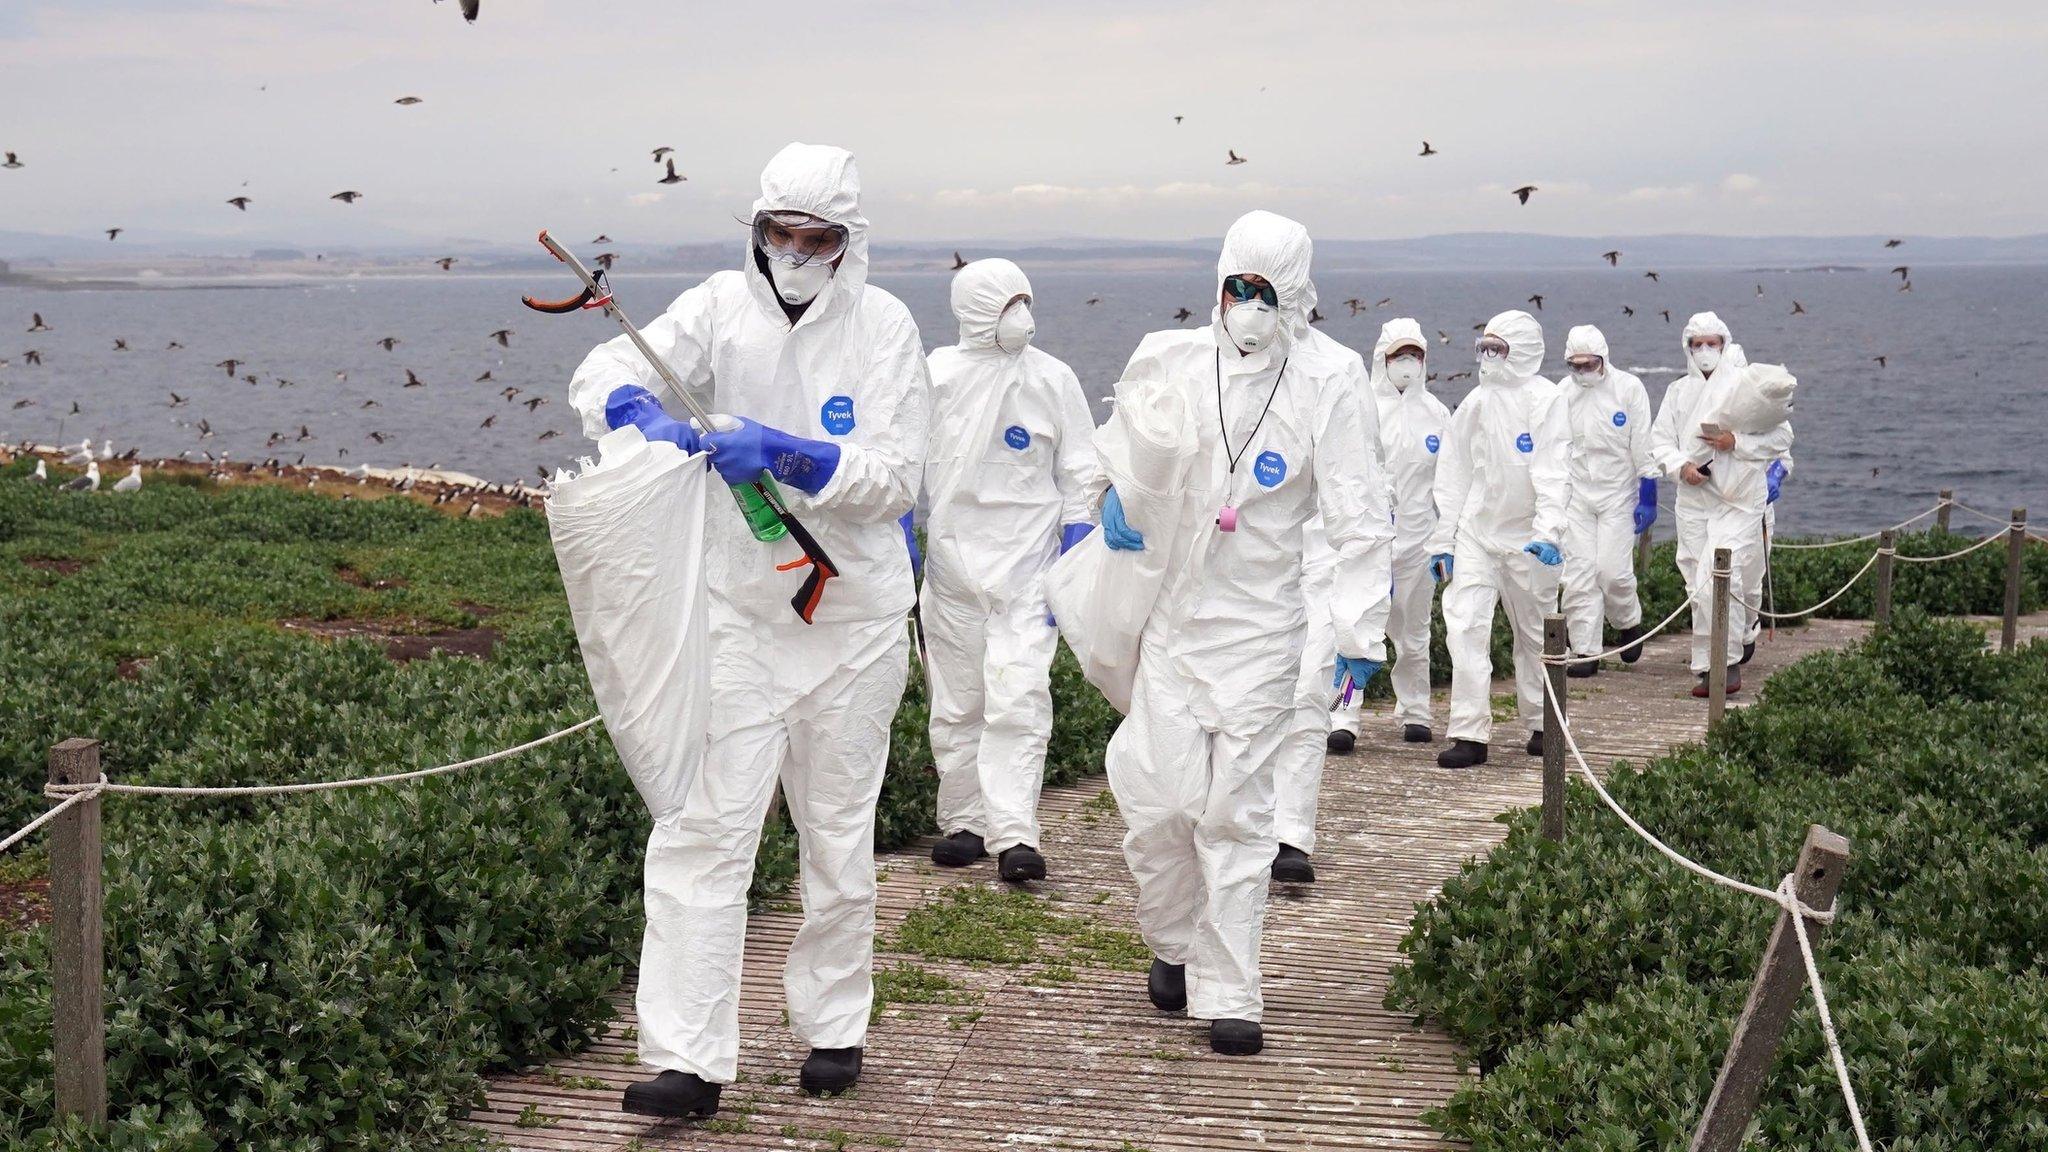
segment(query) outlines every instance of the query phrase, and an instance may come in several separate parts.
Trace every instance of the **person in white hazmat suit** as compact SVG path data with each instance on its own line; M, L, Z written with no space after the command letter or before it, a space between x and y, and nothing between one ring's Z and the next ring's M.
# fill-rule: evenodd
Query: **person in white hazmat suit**
M1740 600L1756 605L1762 582L1764 518L1769 499L1768 473L1773 462L1790 456L1794 435L1789 420L1761 433L1740 433L1720 425L1720 417L1746 368L1727 363L1731 331L1713 312L1701 312L1690 317L1681 333L1689 370L1667 389L1653 426L1653 449L1664 471L1679 482L1675 507L1677 562L1692 604L1693 637L1690 666L1699 679L1691 694L1703 698L1708 695L1707 676L1716 658L1727 667L1727 692L1740 691L1743 648L1750 640L1754 615ZM1730 599L1726 650L1711 653L1713 553L1723 547L1730 549L1731 584L1743 594Z
M1746 582L1739 594L1748 604L1768 608L1766 587L1771 567L1770 547L1776 536L1776 504L1780 499L1783 481L1793 471L1794 461L1790 452L1770 462L1766 470L1766 506L1763 522L1764 539L1763 562L1745 575ZM1765 628L1762 617L1752 611L1750 625L1739 663L1746 666L1753 657L1756 644ZM1730 342L1723 356L1723 365L1728 368L1745 368L1749 362L1741 344Z
M1571 435L1571 496L1564 545L1562 610L1567 618L1572 661L1566 675L1580 679L1599 673L1605 625L1613 625L1625 664L1639 659L1642 615L1634 563L1636 539L1654 523L1658 507L1657 478L1663 472L1651 448L1652 409L1646 388L1638 377L1611 364L1605 335L1594 325L1579 325L1566 334L1565 361L1571 378L1561 386L1568 405Z
M940 781L937 800L939 828L947 834L931 851L935 864L960 868L994 851L1002 879L1018 882L1045 878L1036 813L1052 721L1050 670L1059 637L1046 608L1044 575L1055 559L1092 529L1095 482L1094 422L1077 378L1065 363L1033 346L1032 286L1017 265L1001 258L970 262L952 281L951 304L959 325L959 342L931 353L932 415L924 477L928 508L921 613L929 662L930 737Z
M736 1073L739 993L749 884L763 821L777 780L798 835L804 923L789 947L784 976L789 1025L810 1049L799 1082L810 1093L841 1092L856 1080L870 1008L876 881L871 837L895 711L906 682L908 642L903 622L916 593L897 521L914 503L925 444L929 386L919 333L906 307L867 281L868 238L854 157L839 148L791 143L765 167L742 265L690 288L643 331L648 342L721 417L709 433L669 417L649 390L660 386L652 369L623 336L596 348L575 372L569 396L593 438L626 423L708 457L727 485L773 473L792 508L840 570L807 625L791 611L790 596L803 575L777 569L800 556L793 542L758 543L718 484L705 515L712 654L710 730L704 765L673 810L654 812L645 875L646 924L637 993L640 1058L662 1072L626 1089L626 1111L659 1116L707 1116Z
M1448 735L1453 743L1437 757L1440 767L1463 768L1486 762L1492 726L1490 635L1496 602L1505 611L1514 637L1514 667L1520 717L1529 732L1527 752L1539 756L1543 739L1543 616L1557 609L1559 572L1570 491L1570 426L1560 387L1540 376L1545 344L1539 323L1525 311L1502 312L1487 323L1477 345L1479 385L1456 408L1439 460L1433 491L1440 518L1430 544L1433 571L1448 582L1442 604L1453 677Z
M1338 642L1335 677L1366 683L1382 661L1392 533L1374 453L1366 438L1365 396L1348 379L1348 365L1300 340L1312 245L1301 224L1256 211L1238 220L1227 233L1218 265L1219 302L1209 327L1148 334L1125 369L1124 380L1161 380L1185 389L1199 440L1197 464L1181 505L1175 563L1142 635L1130 710L1109 743L1105 759L1111 786L1128 826L1124 850L1138 887L1137 921L1154 957L1147 988L1154 1006L1210 1021L1210 1047L1222 1054L1254 1054L1263 1046L1258 958L1274 839L1274 758L1291 728L1305 623L1301 585L1303 526L1319 510L1339 561L1330 610ZM1143 549L1145 524L1127 522L1113 486L1102 498L1102 532L1111 549Z
M1449 410L1426 389L1427 340L1416 320L1403 318L1385 323L1374 348L1369 376L1382 473L1387 477L1394 529L1391 599L1387 631L1396 656L1390 671L1404 741L1430 741L1429 643L1434 588L1426 543L1436 521L1431 485ZM1363 692L1331 709L1331 664L1337 651L1327 608L1335 560L1312 520L1304 585L1309 627L1297 689L1296 729L1276 774L1276 832L1280 842L1273 871L1275 881L1313 883L1314 828L1325 752L1349 753L1355 746Z

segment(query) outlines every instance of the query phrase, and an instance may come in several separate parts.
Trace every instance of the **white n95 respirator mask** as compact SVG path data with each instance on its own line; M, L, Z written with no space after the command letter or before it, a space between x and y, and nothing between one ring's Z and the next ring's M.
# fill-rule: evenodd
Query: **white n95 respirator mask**
M1223 323L1227 334L1242 352L1251 353L1269 346L1275 340L1279 317L1277 309L1259 300L1235 302L1224 314Z
M773 283L779 297L786 305L806 304L815 299L830 279L834 270L832 264L813 261L798 264L775 258L767 261Z
M1021 354L1031 343L1035 335L1035 323L1028 304L1020 299L1007 307L999 318L995 328L995 342L999 349L1012 355Z

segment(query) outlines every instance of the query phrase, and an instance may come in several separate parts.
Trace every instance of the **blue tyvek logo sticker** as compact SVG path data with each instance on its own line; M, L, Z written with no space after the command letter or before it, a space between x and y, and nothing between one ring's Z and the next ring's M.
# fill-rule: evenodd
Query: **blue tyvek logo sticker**
M856 423L852 397L844 395L837 395L829 398L822 407L820 415L821 424L828 433L837 436L846 435L854 429Z
M1257 481L1263 486L1269 488L1275 487L1285 479L1287 471L1287 464L1284 457L1277 452L1269 450L1261 453L1255 460L1254 475Z
M1439 452L1441 445L1441 438L1435 434L1430 434L1425 437L1424 442L1428 452L1433 455Z
M1004 432L1004 440L1011 448L1021 451L1027 448L1031 441L1031 435L1023 426L1012 425Z
M1612 421L1615 427L1624 427L1627 423L1627 415L1625 411L1617 411L1613 413Z
M1518 436L1515 442L1517 448L1520 452L1527 453L1533 452L1534 442L1530 433L1524 432Z

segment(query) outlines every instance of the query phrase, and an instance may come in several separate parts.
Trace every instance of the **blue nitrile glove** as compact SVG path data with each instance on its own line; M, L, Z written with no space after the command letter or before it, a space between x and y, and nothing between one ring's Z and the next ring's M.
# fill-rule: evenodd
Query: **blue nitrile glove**
M1350 657L1339 654L1336 659L1335 674L1332 687L1341 689L1347 678L1361 690L1382 669L1382 662L1369 659Z
M1112 550L1129 551L1139 551L1144 549L1144 537L1126 522L1120 498L1113 487L1106 492L1102 507L1101 521L1106 545Z
M1439 583L1446 582L1452 578L1454 566L1454 558L1452 553L1438 553L1431 556L1430 570L1434 579Z
M1766 469L1767 503L1774 503L1780 498L1782 481L1787 474L1787 470L1782 460L1773 460Z
M920 576L922 571L922 558L913 527L914 510L905 513L899 520L902 529L910 562L914 576Z
M1533 555L1545 566L1556 566L1562 563L1562 556L1556 545L1543 541L1536 541L1524 546L1523 552Z
M841 447L835 443L805 439L743 417L718 417L721 427L702 436L702 442L711 453L714 466L729 486L755 482L765 470L777 480L814 496L830 481L840 461Z
M1647 531L1655 522L1658 510L1658 490L1657 481L1653 478L1641 478L1639 482L1638 502L1633 512L1633 521L1635 534L1640 535Z
M639 427L647 440L664 440L675 444L686 453L694 453L699 450L699 435L689 423L676 420L667 414L657 397L647 389L637 385L625 385L613 391L607 398L605 412L606 423L613 430L630 424Z
M1059 553L1063 555L1087 536L1095 527L1093 523L1080 522L1066 524L1062 527Z

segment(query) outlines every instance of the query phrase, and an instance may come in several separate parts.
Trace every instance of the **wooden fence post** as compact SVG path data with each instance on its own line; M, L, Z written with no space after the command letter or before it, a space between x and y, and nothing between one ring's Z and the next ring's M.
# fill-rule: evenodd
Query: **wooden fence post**
M1951 507L1953 503L1953 489L1941 489L1938 494L1938 503L1936 517L1936 525L1941 533L1946 534L1950 533L1951 517Z
M2001 636L2001 653L2011 653L2016 648L2021 586L2024 569L2024 549L2026 541L2026 508L2014 508L2012 512L2008 535L2008 549L2003 624Z
M1875 627L1881 630L1889 625L1892 613L1894 569L1896 538L1895 530L1887 529L1880 533L1876 563L1876 581L1873 618Z
M49 859L53 955L52 994L56 1113L83 1116L94 1126L104 1126L108 1112L104 1041L101 799L95 796L75 804L50 824ZM90 784L100 780L99 741L72 737L52 747L48 755L48 781L58 784Z
M1737 1023L1715 1085L1690 1145L1691 1152L1735 1152L1740 1146L1793 1009L1806 982L1804 964L1789 913L1781 910L1762 958L1747 1003ZM1849 855L1849 841L1819 825L1811 825L1799 856L1794 882L1795 895L1803 906L1821 913L1832 910ZM1821 924L1808 919L1806 926L1810 938L1818 934Z
M1549 687L1545 702L1543 756L1541 828L1544 838L1561 842L1565 835L1566 748L1564 730L1566 722L1567 679L1565 663L1546 661L1544 671ZM1551 612L1544 618L1545 654L1548 659L1560 661L1568 655L1568 629L1565 616Z
M1708 672L1708 709L1707 726L1710 733L1719 726L1725 716L1728 672L1726 652L1730 624L1729 607L1731 551L1726 547L1714 549L1713 557L1710 643L1710 666Z

